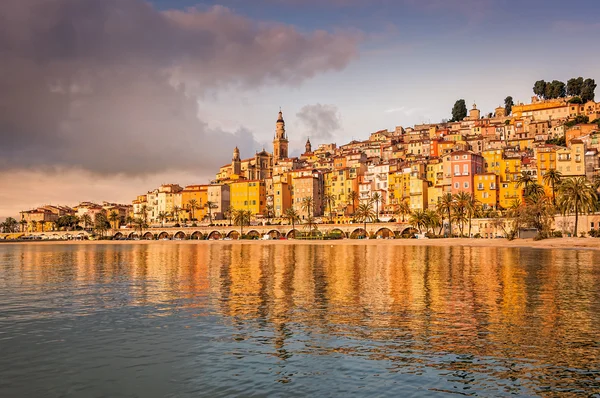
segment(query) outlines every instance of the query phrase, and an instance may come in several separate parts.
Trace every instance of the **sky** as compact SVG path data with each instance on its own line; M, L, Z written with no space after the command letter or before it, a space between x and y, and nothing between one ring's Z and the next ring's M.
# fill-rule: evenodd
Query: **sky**
M523 102L530 101L532 84L539 79L564 81L577 76L599 79L600 54L598 48L600 3L595 0L566 1L542 0L227 0L1 0L0 11L0 219L43 204L75 205L81 201L130 203L135 197L164 183L203 184L213 178L219 166L229 163L236 144L245 158L264 148L271 151L277 113L282 108L292 156L301 153L308 136L313 145L367 138L372 131L449 119L453 103L461 98L477 106L485 114L502 104L506 95Z

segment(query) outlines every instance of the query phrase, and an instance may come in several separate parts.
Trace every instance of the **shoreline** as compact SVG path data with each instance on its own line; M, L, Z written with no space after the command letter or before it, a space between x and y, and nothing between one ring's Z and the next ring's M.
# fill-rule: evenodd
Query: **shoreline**
M517 239L510 241L503 239L444 238L438 239L381 239L359 240L350 239L336 240L316 240L312 241L306 240L215 240L211 241L203 240L160 241L154 240L142 240L122 241L110 240L88 241L3 241L0 245L132 245L207 245L211 244L222 245L257 244L280 245L300 245L359 246L364 245L371 246L375 245L396 246L472 247L519 248L552 249L567 249L600 250L600 238L553 238L537 241L530 239Z

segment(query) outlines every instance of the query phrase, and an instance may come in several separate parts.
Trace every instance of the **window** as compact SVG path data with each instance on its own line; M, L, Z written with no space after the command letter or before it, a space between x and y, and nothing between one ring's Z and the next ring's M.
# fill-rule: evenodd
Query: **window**
M468 164L464 164L463 167L463 174L467 174L468 176L469 170L469 166Z
M457 181L454 185L454 188L457 189L459 188L459 184Z
M464 187L465 189L469 188L469 183L468 182L464 182Z

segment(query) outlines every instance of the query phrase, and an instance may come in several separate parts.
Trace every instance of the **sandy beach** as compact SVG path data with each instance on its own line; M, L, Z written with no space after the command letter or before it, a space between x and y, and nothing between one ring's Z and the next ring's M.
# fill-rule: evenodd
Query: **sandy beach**
M381 239L359 240L348 239L338 240L317 240L313 241L295 240L244 240L240 241L232 240L222 240L208 241L204 240L160 241L141 240L135 241L38 241L16 242L7 241L1 243L9 245L11 244L26 245L111 245L128 245L132 244L149 245L219 245L256 244L279 245L373 245L400 246L435 246L486 247L513 248L565 249L600 250L600 238L556 238L537 241L530 239L517 239L510 241L503 239L478 239L454 238L452 239L403 239L387 240Z

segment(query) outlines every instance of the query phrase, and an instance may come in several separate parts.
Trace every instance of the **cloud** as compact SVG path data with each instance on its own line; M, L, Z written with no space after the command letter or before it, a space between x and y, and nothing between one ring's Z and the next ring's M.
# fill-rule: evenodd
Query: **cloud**
M300 121L305 127L308 133L311 138L329 139L333 137L333 133L341 129L341 119L339 111L335 105L327 104L304 105L296 115Z
M174 170L203 173L225 163L235 145L250 152L259 147L251 132L241 128L234 133L213 129L198 119L198 98L226 87L251 88L269 84L298 84L322 72L342 69L357 56L358 38L353 33L317 31L303 34L291 26L253 21L222 7L159 11L143 0L2 0L0 7L0 171L27 168L72 167L107 175L119 174L142 175Z

